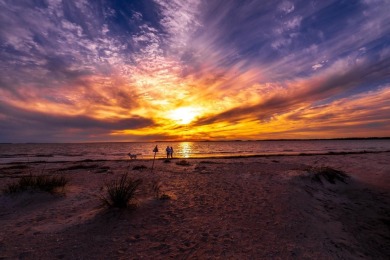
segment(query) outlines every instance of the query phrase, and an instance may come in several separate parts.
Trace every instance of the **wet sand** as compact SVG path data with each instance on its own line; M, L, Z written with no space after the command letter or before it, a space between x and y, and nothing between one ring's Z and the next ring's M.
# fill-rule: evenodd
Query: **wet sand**
M174 159L169 163L157 159L151 172L152 160L100 161L49 163L0 164L0 189L26 174L63 174L69 178L69 183L63 192L55 195L39 192L25 192L11 196L0 195L0 259L210 259L388 259L390 252L390 153L302 156L279 156L220 159L186 159L190 165L184 166L175 164L182 159ZM105 210L99 207L104 184L127 172L132 178L141 178L143 182L137 194L138 206L135 210ZM308 168L324 166L343 171L351 177L346 182L320 183L312 180ZM162 192L171 198L163 200L156 199L152 187L154 183L160 183ZM134 166L146 165L147 169L133 170Z

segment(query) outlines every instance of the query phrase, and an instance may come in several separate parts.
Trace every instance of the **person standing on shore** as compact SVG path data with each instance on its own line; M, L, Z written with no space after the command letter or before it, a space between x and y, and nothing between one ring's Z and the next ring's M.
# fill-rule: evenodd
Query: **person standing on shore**
M169 158L171 154L171 149L168 145L166 148L167 159L168 158Z
M170 157L173 158L173 153L174 151L172 145L170 148Z

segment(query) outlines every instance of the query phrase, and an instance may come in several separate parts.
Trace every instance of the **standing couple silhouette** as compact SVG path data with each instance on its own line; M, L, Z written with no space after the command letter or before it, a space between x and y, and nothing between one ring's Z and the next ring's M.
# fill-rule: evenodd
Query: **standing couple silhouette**
M171 146L172 147L167 146L166 148L167 158L173 158L173 147Z

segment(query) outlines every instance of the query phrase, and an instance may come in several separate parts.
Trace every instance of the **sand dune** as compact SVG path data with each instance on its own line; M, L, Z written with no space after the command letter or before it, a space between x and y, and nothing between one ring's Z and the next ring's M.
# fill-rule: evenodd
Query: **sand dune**
M15 164L0 165L0 188L16 181L18 176L34 173L45 174L64 174L70 181L64 192L55 195L39 192L25 192L15 195L1 195L0 200L0 259L164 259L168 258L193 259L387 259L390 254L390 165L390 153L374 154L331 155L311 156L285 156L227 159L186 159L191 164L186 166L176 165L177 158L168 163L157 159L152 173L150 160L45 163L30 163L25 167ZM98 197L105 182L117 178L126 171L134 178L142 178L143 182L137 195L139 207L134 210L106 210L99 208L100 202ZM314 182L307 168L325 166L343 171L350 176L346 183L338 181L334 184ZM161 192L170 196L169 200L159 200L154 197L152 185L157 182L161 183ZM146 165L146 170L131 170L138 165Z

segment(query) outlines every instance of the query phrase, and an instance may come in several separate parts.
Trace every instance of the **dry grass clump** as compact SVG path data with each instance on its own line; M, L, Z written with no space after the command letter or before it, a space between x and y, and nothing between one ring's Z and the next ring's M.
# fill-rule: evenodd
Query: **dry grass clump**
M185 160L180 160L182 161L176 162L176 165L185 166L190 166L190 163L189 162Z
M130 206L135 207L136 206L135 201L135 196L140 184L143 183L141 179L134 180L129 177L127 173L121 176L120 180L115 180L105 185L105 188L107 192L106 195L101 195L102 206L105 206L109 208L126 208Z
M330 167L322 166L324 167L312 167L307 170L310 174L311 180L323 184L323 181L327 181L328 183L335 184L337 180L338 181L345 183L347 183L347 179L350 177L347 174L342 171L334 169Z
M7 185L3 191L4 193L9 194L20 192L28 190L39 190L52 193L59 188L64 188L68 182L67 178L63 176L53 175L31 175L27 176L24 176L18 180L18 182Z

